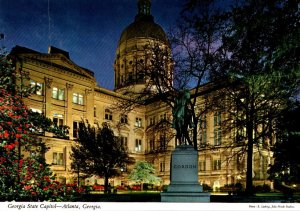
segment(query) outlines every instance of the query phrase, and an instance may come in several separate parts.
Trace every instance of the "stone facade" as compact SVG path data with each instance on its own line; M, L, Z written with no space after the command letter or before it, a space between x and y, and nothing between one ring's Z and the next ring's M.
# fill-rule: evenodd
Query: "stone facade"
M116 59L114 64L115 74L115 92L97 85L93 72L77 65L70 59L69 53L57 48L50 46L48 53L42 53L24 47L16 46L10 54L16 59L15 67L28 72L31 79L29 83L42 85L42 89L29 97L26 102L29 108L41 113L52 119L59 125L69 125L69 139L65 140L54 137L50 134L45 134L43 138L50 149L45 155L48 163L52 165L52 169L57 176L58 180L72 182L76 176L72 171L70 167L71 162L70 157L71 147L77 136L78 123L83 119L87 119L91 123L97 125L107 121L114 130L116 135L122 137L122 141L126 145L131 156L138 160L146 160L154 164L158 175L163 179L162 185L170 183L170 156L175 147L175 142L171 135L166 134L166 130L158 130L152 126L162 119L172 119L172 110L162 103L157 101L134 110L124 116L120 110L114 109L114 105L123 97L124 92L129 85L135 87L135 90L139 90L144 82L132 68L130 62L134 59L139 59L139 50L143 45L155 41L168 48L167 40L160 26L153 22L153 18L147 10L145 15L140 9L134 23L139 25L143 14L150 18L147 23L154 33L150 33L146 30L142 33L132 34L136 29L132 25L124 30L118 45ZM223 141L230 141L228 137L216 138L219 134L215 132L218 126L214 122L216 117L221 118L223 114L212 111L205 116L205 128L199 132L199 156L198 170L199 180L201 184L205 183L217 190L224 185L245 181L246 159L246 154L236 154L237 149L229 149L222 146ZM267 166L271 161L271 154L268 150L260 154L255 150L254 163L254 179L259 183L267 183ZM122 177L110 179L111 185L118 185L127 184L126 171ZM103 183L102 178L92 177L86 180L86 184ZM131 84L125 83L127 79L131 79L135 77ZM144 3L149 4L149 1L138 1ZM216 146L212 149L208 146Z

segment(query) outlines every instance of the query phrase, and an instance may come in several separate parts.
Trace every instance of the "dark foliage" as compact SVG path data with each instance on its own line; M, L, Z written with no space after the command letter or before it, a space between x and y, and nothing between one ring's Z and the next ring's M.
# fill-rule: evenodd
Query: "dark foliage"
M290 103L292 104L284 113L279 120L277 131L277 135L278 139L274 147L274 164L271 165L269 171L270 175L270 179L274 180L278 182L283 182L287 185L291 186L294 184L300 183L300 159L299 155L300 149L300 127L299 129L300 121L300 106L299 101L295 103Z
M129 156L126 150L122 144L119 138L115 136L112 130L107 123L103 123L102 128L98 127L99 128L92 127L90 124L82 122L79 126L79 136L76 141L76 145L72 147L72 152L71 156L72 162L71 166L74 172L81 173L88 176L96 175L104 178L105 182L104 186L105 188L105 192L107 193L109 184L108 179L112 177L117 176L121 174L121 168L123 168L127 165L133 163L133 160Z

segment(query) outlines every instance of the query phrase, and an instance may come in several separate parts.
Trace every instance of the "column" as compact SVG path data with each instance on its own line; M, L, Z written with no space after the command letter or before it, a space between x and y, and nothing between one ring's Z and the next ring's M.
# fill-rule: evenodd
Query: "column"
M65 107L65 111L66 125L70 127L69 130L69 134L70 138L73 137L73 124L72 109L73 105L72 101L73 93L73 84L67 83L66 84L66 92Z
M85 103L84 101L85 109L85 118L89 120L88 121L92 124L94 123L94 105L93 90L91 89L85 89Z
M44 105L44 109L43 107L44 111L43 111L45 115L45 116L51 119L52 119L51 109L52 99L52 85L53 79L51 78L45 77L44 80L45 84L45 88Z

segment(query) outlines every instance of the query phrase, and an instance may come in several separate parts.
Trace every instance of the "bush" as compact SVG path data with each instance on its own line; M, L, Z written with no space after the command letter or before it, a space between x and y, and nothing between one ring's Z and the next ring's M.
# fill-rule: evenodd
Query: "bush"
M94 191L104 191L104 186L102 185L93 185L92 188Z
M120 186L116 186L115 189L120 190L127 190L127 187L123 185L123 187L121 184Z
M203 189L203 191L207 192L211 192L213 189L207 184L203 183L202 185Z
M265 184L263 185L259 185L254 187L254 191L257 193L266 193L271 192L271 189L269 185Z
M228 185L224 185L224 186L220 188L220 192L230 192L228 193L233 192L235 191L235 185L234 184L230 184Z
M155 185L152 184L144 183L143 186L143 190L153 190L153 186Z
M244 191L244 188L242 184L241 183L237 183L234 185L235 191L235 192L239 193Z
M227 192L230 194L228 195L240 193L244 191L243 185L241 183L237 183L235 184L229 184L225 185L222 187L220 189L221 192Z
M141 186L139 185L133 185L129 188L132 190L136 191L140 191L141 190Z

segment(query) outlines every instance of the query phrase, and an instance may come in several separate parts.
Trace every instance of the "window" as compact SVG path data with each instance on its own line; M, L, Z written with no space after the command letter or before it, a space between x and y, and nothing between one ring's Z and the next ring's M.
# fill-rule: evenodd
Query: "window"
M221 125L221 112L216 112L214 115L214 145L216 146L221 145L222 136Z
M43 83L36 82L34 81L30 81L30 84L31 88L34 88L33 93L39 95L43 95Z
M206 116L204 115L200 117L199 124L199 133L200 143L200 147L205 147L207 142L207 137L206 126L207 128L206 121Z
M203 161L199 161L199 171L206 171L206 162L204 159Z
M160 163L160 172L164 172L165 170L165 162L163 161L161 162Z
M55 152L53 154L53 160L52 164L55 165L64 165L64 155L63 153Z
M97 110L95 105L94 108L94 117L97 117Z
M73 94L73 103L81 105L83 105L83 95L82 94L74 93Z
M139 81L143 81L144 77L144 73L139 73L138 76Z
M215 112L214 115L214 126L221 126L221 112Z
M166 113L162 114L160 116L160 121L168 119L166 117Z
M53 118L53 122L55 126L59 127L61 130L63 128L64 122L63 115L57 114L55 114Z
M135 142L135 151L137 152L141 152L142 148L142 141L140 139L136 139Z
M74 121L73 124L73 136L74 138L78 138L79 124L79 122Z
M237 170L240 171L244 170L245 168L245 154L241 153L242 154L237 154L237 160L236 158L237 164Z
M150 117L149 120L149 126L154 125L155 125L156 119L156 117L154 116L152 117Z
M78 131L79 133L80 124L82 124L82 123L77 121L73 121L73 136L74 138L78 138L79 136Z
M108 120L112 120L112 116L113 118L112 113L109 109L105 109L105 119Z
M200 132L200 147L206 147L207 140L207 136L206 129L202 129Z
M161 149L165 149L166 147L166 139L165 135L160 135L160 140L159 138L160 146Z
M214 160L213 163L213 170L221 170L221 160Z
M203 116L200 116L199 122L200 126L199 124L200 128L201 129L206 129L207 128L207 124L205 123L207 123L206 119L206 115L201 115Z
M215 128L214 131L214 145L217 146L221 145L222 133L221 129L219 128Z
M127 144L128 144L127 140L128 142L128 138L127 137L121 136L121 144L126 150L128 146Z
M53 87L52 92L52 98L57 99L58 99L58 88L57 87Z
M129 72L128 79L129 82L132 82L133 78L133 73L131 72Z
M128 124L128 116L126 115L121 115L120 122L126 124Z
M137 127L142 127L142 119L140 118L136 118L135 125Z
M155 148L155 143L154 139L150 139L149 144L150 151L153 151Z
M64 100L64 89L60 89L56 87L53 87L52 92L52 98L59 100Z
M235 129L236 135L235 133L235 138L237 142L241 142L245 140L246 138L246 129L245 127L241 128L237 127Z

